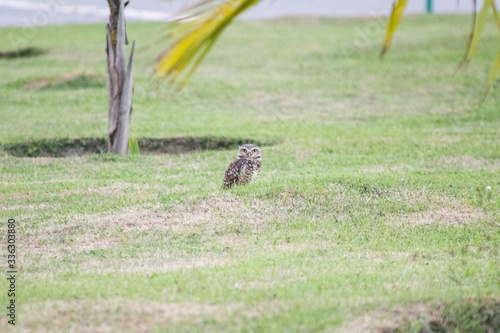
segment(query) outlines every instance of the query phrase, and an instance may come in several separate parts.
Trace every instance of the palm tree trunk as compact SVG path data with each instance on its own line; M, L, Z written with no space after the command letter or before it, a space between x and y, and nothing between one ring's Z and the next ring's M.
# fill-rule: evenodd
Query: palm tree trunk
M110 11L109 22L106 27L107 33L107 64L108 76L107 85L109 98L108 103L109 120L108 127L108 153L126 154L128 150L129 125L132 106L132 92L133 82L132 67L134 47L133 44L127 69L125 63L125 51L126 39L124 9L124 0L108 0Z

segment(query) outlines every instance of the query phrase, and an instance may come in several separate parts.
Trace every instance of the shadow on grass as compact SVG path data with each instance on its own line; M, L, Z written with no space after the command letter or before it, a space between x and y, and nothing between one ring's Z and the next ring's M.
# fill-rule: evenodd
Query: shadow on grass
M88 154L102 154L107 152L107 142L105 138L55 138L53 139L31 140L26 142L14 143L0 145L0 148L10 155L20 157L58 157L81 156ZM178 154L195 152L205 150L225 150L236 149L241 145L245 143L252 143L261 146L267 146L275 144L275 142L258 141L244 138L230 138L222 137L208 136L206 137L185 137L163 138L139 138L138 142L141 153L162 154Z
M81 74L83 75L78 75L72 78L53 83L49 83L46 85L39 88L41 90L53 89L64 90L70 90L92 88L105 88L106 84L105 78L101 77L97 75L89 75Z
M41 55L47 52L46 51L46 50L41 49L32 47L31 47L26 48L17 50L5 51L0 52L0 59L10 59L17 58L32 57Z
M33 79L26 81L21 81L13 82L12 84L17 87L24 87L30 90L50 91L53 90L72 90L92 88L104 88L106 85L106 77L104 76L88 72L90 73L77 73L79 74L70 73L55 77L42 77Z

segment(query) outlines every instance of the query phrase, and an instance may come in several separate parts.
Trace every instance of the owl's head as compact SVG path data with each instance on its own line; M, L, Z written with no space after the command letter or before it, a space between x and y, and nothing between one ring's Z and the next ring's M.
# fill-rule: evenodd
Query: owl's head
M239 147L238 156L238 157L242 157L247 159L256 160L261 160L261 152L259 147L255 145L251 144L246 144Z

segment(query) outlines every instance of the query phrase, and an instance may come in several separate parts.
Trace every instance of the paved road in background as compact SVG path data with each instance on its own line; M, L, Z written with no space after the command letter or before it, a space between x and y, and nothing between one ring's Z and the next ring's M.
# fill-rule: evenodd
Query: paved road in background
M0 0L0 26L38 26L52 24L106 22L109 12L106 0ZM243 15L243 19L254 19L271 18L295 15L344 16L380 16L387 15L393 0L263 0L263 1ZM167 21L179 8L194 2L190 0L131 0L127 10L127 20L132 21ZM472 1L462 0L457 4L458 0L434 0L434 8L436 13L459 13L470 12L472 8ZM406 13L423 13L425 9L425 0L410 0Z

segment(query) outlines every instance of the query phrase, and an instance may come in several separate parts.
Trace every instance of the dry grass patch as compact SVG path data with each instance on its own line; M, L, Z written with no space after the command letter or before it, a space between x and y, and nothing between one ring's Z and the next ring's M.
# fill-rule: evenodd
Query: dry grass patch
M270 276L264 275L258 280L241 280L234 284L234 288L238 289L245 293L249 291L255 290L266 291L270 293L275 293L276 289L285 288L294 285L301 284L299 285L307 284L307 277L298 275L293 273L292 274L290 270L286 270L281 272L278 276ZM267 304L261 306L265 308ZM263 309L262 313L265 314L266 313ZM259 308L255 308L256 312Z
M37 165L49 165L57 161L57 159L52 157L36 157L32 158L22 158L24 162L29 163L31 163ZM83 164L86 161L82 161Z
M68 219L72 223L59 224L53 220L48 221L47 225L27 230L25 236L19 240L24 248L26 255L33 254L41 254L45 257L52 257L63 256L72 253L78 253L92 250L105 249L134 240L137 232L152 230L168 229L168 220L161 211L153 208L149 209L139 209L135 208L124 212L101 214L76 215Z
M19 239L19 245L23 247L24 251L20 254L20 260L25 266L29 266L33 264L32 260L41 255L46 261L52 257L62 257L69 254L101 249L107 249L117 245L125 243L132 240L134 236L123 232L131 222L143 221L145 225L154 224L160 224L164 221L156 216L158 215L152 210L139 210L135 209L130 211L110 214L99 214L77 215L68 219L71 223L60 224L53 220L48 221L47 225L34 228L28 227L25 233L25 236Z
M160 191L165 194L177 192L182 192L188 190L188 188L184 186L177 185L173 187L168 187L164 185L158 184L152 184L154 185L146 184L118 183L114 183L110 186L96 187L88 187L84 189L65 190L59 194L56 194L56 196L83 195L89 194L108 195L126 195L127 192L132 193L137 193L151 191Z
M299 252L324 248L323 246L314 244L304 243L282 243L284 244L280 244L273 246L270 247L271 249L284 252Z
M251 307L247 307L241 303L222 304L216 305L184 302L180 303L145 302L118 298L114 299L80 300L65 300L40 302L24 304L19 315L21 319L16 326L18 332L51 332L56 331L71 332L151 332L163 328L168 328L178 324L197 325L205 321L226 322L230 316L236 315L246 321L278 314L288 310L290 306L287 302L279 301L264 302ZM0 330L6 330L8 324L3 320L0 324ZM168 294L164 297L168 300Z
M398 305L391 308L383 307L378 308L342 325L341 330L336 329L335 331L346 332L382 332L386 333L407 332L497 332L500 327L500 302L495 297L487 297L485 298L473 298L458 300L452 303L436 305L423 304L403 305Z
M331 101L323 97L317 96L314 99L309 96L304 96L297 93L284 95L278 94L271 94L268 92L259 90L250 92L244 99L237 102L244 105L252 104L256 109L261 111L259 115L255 118L262 121L281 120L288 120L303 116L302 110L306 109L309 110L309 116L312 111L315 115L322 114L327 114L331 107ZM340 108L332 108L336 110ZM274 112L269 112L271 110Z
M0 179L1 183L6 185L10 185L18 183L18 179L20 178L20 175L16 175L5 173L1 172L3 173L0 173ZM4 161L1 157L0 159L0 164L3 164L4 162Z
M389 261L405 261L409 259L410 255L405 252L388 252L372 251L367 252L351 252L343 254L342 257L345 259L359 261L365 261L369 263L373 263L378 264L383 263Z
M337 246L330 242L320 241L322 242L304 243L286 243L278 244L273 246L269 246L269 250L275 250L285 252L301 252L306 251L323 250L327 250L331 249Z
M114 258L101 260L93 258L79 265L79 270L83 272L103 274L110 273L144 273L148 274L157 273L162 273L170 271L187 270L204 267L212 268L227 265L233 262L230 258L223 258L213 255L209 255L202 257L176 257L167 253L157 253L153 254L146 254L131 258Z
M232 249L237 249L239 250L244 249L250 251L256 248L256 244L252 237L249 237L245 235L240 235L236 233L227 233L215 236L212 242L223 247L223 251L228 251Z
M68 179L60 178L58 179L52 179L40 181L19 182L13 184L48 184L67 183L74 183L80 181L74 178Z
M459 156L455 157L447 157L439 160L437 165L443 165L447 167L456 167L470 169L482 169L492 171L496 171L500 170L500 159L493 159L477 158L469 156Z
M52 209L56 209L60 208L60 205L41 204L33 205L35 204L17 205L7 205L3 204L1 207L2 212L3 211L12 211L19 210L28 211L37 210Z
M377 309L360 316L351 321L345 323L339 328L324 330L327 332L360 332L383 333L387 333L394 332L395 329L401 326L408 321L412 322L416 320L424 320L425 322L438 321L441 317L443 311L443 307L434 307L424 304L405 305L398 305L390 309L383 307Z
M62 161L61 158L46 156L40 156L38 157L21 157L22 161L29 164L40 165L48 165ZM85 156L77 156L69 154L71 158L71 164L81 165L85 164L89 162L88 158ZM42 181L33 181L33 183L55 183L63 181L76 181L69 179L70 180L52 179Z
M93 249L102 248L102 245L117 242L129 240L128 234L133 234L139 231L154 231L189 232L201 227L207 232L216 230L218 226L237 224L241 222L248 226L256 226L263 225L271 214L272 206L260 200L254 200L249 207L234 197L226 196L206 199L196 203L179 204L167 210L160 208L136 208L121 212L101 214L77 215L70 219L75 222L67 224L55 224L53 220L47 226L38 228L32 231L27 231L26 237L28 250L33 251L36 246L44 247L52 247L52 250L43 248L44 253L65 253L64 249L56 245L70 239L73 243L71 250L67 247L68 251L77 252ZM113 194L123 188L121 185L116 188L107 188L96 190L100 193L107 192Z
M76 332L151 332L158 327L167 327L173 324L187 321L196 323L208 318L218 321L224 321L228 316L241 308L241 304L217 305L190 303L176 303L144 302L119 299L99 300L70 300L23 304L22 312L20 315L21 319L16 327L21 332L26 331L49 332L57 331ZM5 320L0 323L0 330L7 329Z
M7 191L3 192L5 193L0 193L0 202L2 202L2 205L3 209L1 210L10 210L9 207L12 207L8 205L4 202L11 200L26 200L32 198L34 195L33 191L19 192L13 192L7 193ZM24 205L22 206L20 205L16 205L19 207L24 207Z
M387 218L387 222L391 225L396 226L402 226L406 225L413 226L430 225L435 223L447 226L457 226L477 223L487 217L486 213L479 209L458 204L446 207L435 207L423 212L416 212L402 217L391 215Z
M461 137L456 135L443 135L439 137L433 137L430 141L433 143L437 142L449 144L457 143L461 141Z
M103 258L98 258L89 254L93 250L87 251L88 255L77 259L70 256L66 257L63 267L58 265L56 269L47 270L47 259L38 257L38 263L33 260L29 264L31 278L49 278L52 276L77 271L82 274L98 274L121 273L127 274L136 273L148 274L161 273L180 270L185 271L198 268L213 268L232 264L235 261L227 256L214 255L209 253L195 256L182 256L174 255L165 251L152 253L142 253L133 257L125 257L108 255ZM23 259L23 266L26 265Z
M207 199L194 203L180 204L166 210L162 208L137 208L121 212L101 214L78 215L69 219L70 223L57 223L53 220L42 226L28 227L23 238L18 241L23 250L19 259L24 267L29 267L36 271L36 267L41 267L54 258L63 259L78 254L91 254L95 251L116 248L135 243L140 239L162 242L163 236L167 245L169 235L194 233L216 241L220 235L226 235L229 229L231 233L233 228L255 228L265 224L271 214L272 207L263 201L255 200L249 205L244 204L235 197L227 196ZM211 255L204 255L195 259L171 254L166 251L154 253L146 249L146 253L140 253L131 258L117 258L110 254L101 259L91 255L79 257L67 265L77 264L80 270L108 272L126 270L126 271L157 272L206 266L212 267L227 264L229 260ZM240 249L241 243L236 246L234 242L229 246Z
M79 223L65 225L58 225L40 228L36 230L26 230L25 237L19 239L19 246L23 246L24 252L19 254L20 260L23 264L28 265L30 263L23 260L35 255L40 255L47 259L51 257L61 257L73 253L78 253L85 251L109 248L122 242L114 235L114 231L107 229L102 226L90 226Z
M235 226L239 224L243 223L248 227L258 227L263 225L271 218L275 215L273 208L270 204L262 200L254 199L249 206L245 204L235 197L229 196L224 196L203 200L195 204L182 204L174 207L165 213L165 217L169 222L175 232L183 232L195 229L201 226L209 233L217 230L221 227Z
M362 169L363 174L364 173L376 173L395 172L400 173L414 170L414 168L410 166L406 165L387 167L389 166L375 165L374 166L366 167Z
M481 209L472 207L456 199L427 193L427 189L425 187L420 191L402 191L390 193L389 197L392 201L403 202L407 205L413 208L416 212L404 215L390 214L386 216L386 220L389 225L396 226L405 226L403 225L415 226L428 225L436 223L448 226L456 226L476 223L484 219L491 217L491 213L487 213Z
M289 120L304 119L310 121L314 119L325 124L336 124L340 121L350 123L361 123L366 122L366 117L375 113L379 116L383 109L381 104L374 93L370 91L362 90L357 91L357 98L350 98L339 100L333 100L328 96L320 94L312 94L290 93L286 94L276 93L271 93L268 91L257 90L250 93L235 102L244 105L248 105L249 103L253 106L256 113L255 119L262 121ZM366 99L370 100L370 107L366 108ZM349 113L345 110L351 110Z

